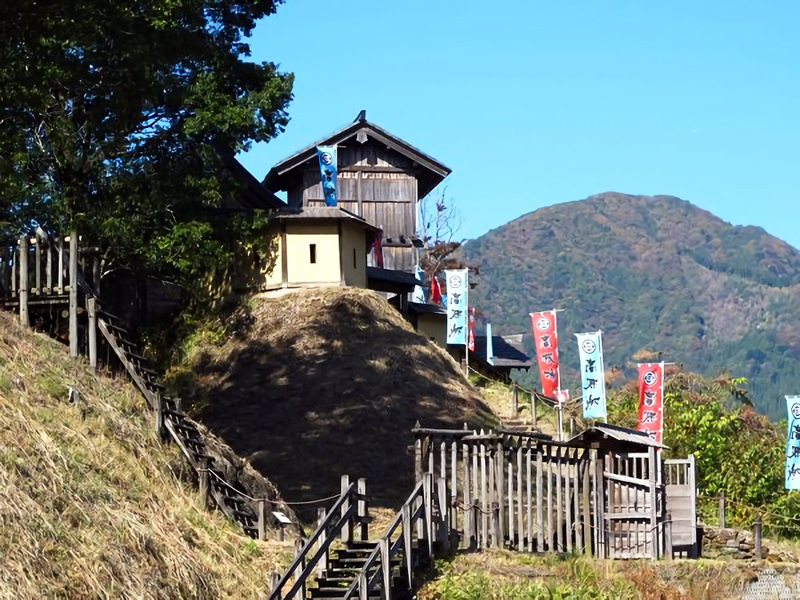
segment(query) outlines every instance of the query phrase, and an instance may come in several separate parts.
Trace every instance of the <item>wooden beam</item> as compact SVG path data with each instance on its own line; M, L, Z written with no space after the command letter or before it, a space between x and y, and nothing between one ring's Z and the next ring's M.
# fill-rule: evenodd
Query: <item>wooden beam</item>
M91 370L96 371L97 367L97 344L96 299L93 297L88 297L86 301L88 316L88 343L89 365Z

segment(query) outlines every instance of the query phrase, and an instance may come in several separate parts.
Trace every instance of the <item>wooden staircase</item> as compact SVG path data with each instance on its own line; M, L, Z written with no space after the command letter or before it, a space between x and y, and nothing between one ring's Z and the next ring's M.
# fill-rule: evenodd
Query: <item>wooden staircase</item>
M283 576L274 580L269 600L324 599L350 600L355 599L412 600L418 571L431 564L436 550L449 550L451 532L447 512L450 500L443 477L434 489L434 474L426 472L379 540L368 540L365 489L364 479L351 485L346 475L342 481L342 494L330 510L321 517L318 527L296 554L295 559ZM355 540L353 535L356 525L360 531L361 540ZM342 545L333 548L338 535Z
M257 537L264 532L264 526L259 527L259 511L253 507L244 491L227 481L224 472L214 467L215 458L208 452L207 443L197 426L180 408L177 402L165 394L165 387L157 381L157 374L148 359L141 355L129 332L118 318L101 310L96 318L98 328L156 414L157 426L162 436L173 439L198 475L202 495L211 497L215 505L231 519L240 524L247 535Z

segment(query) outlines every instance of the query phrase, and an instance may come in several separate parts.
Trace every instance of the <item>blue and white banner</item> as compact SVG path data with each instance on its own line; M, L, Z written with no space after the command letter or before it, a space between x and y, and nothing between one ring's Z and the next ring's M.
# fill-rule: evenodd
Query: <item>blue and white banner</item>
M424 303L426 302L424 289L420 285L416 285L412 294L411 302ZM415 278L420 281L424 281L424 273L422 269L417 265L415 268Z
M467 345L468 337L468 270L464 269L444 271L447 290L447 344Z
M583 411L583 419L603 419L607 418L605 383L602 348L601 331L577 334L580 358L581 378L581 388Z
M317 152L319 161L322 187L326 206L334 207L337 206L337 146L317 146Z
M785 487L788 490L800 490L800 396L786 396L788 415L788 430L786 450Z
M486 327L487 345L486 351L487 361L490 365L494 365L493 341L492 334L492 328L491 323L487 323Z

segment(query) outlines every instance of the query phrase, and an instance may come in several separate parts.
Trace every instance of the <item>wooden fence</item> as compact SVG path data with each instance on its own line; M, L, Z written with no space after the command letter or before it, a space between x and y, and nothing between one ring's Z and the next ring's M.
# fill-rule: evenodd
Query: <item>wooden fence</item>
M78 235L74 232L68 236L52 236L39 229L34 236L22 235L13 244L0 247L0 303L4 308L18 311L20 322L26 327L30 326L32 313L41 312L57 313L66 312L69 319L70 356L77 357L79 350L78 315L84 311L81 287L94 290L95 294L99 292L100 276L100 259L87 248L80 248Z
M664 554L663 525L665 516L660 454L644 437L634 432L625 434L632 442L610 438L620 428L604 427L599 438L608 437L607 442L591 442L589 436L579 436L567 442L558 442L541 435L516 432L487 432L425 429L415 428L416 477L420 478L426 470L447 481L454 508L449 514L450 527L461 532L463 546L473 548L502 547L530 552L580 552L603 558L658 558Z

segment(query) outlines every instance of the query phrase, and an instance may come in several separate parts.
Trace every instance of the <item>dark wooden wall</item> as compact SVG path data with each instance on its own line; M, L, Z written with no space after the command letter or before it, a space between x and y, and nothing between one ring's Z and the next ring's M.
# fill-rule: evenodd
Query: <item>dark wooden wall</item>
M416 218L418 195L418 185L416 167L410 159L372 139L362 144L352 139L338 148L338 175L337 186L339 207L365 218L369 223L383 229L383 240L392 240L383 255L390 260L387 268L412 271L415 264L415 254L409 238L416 234L417 225ZM315 165L304 170L295 187L288 191L288 203L292 206L324 206L324 198L321 185L319 169Z

